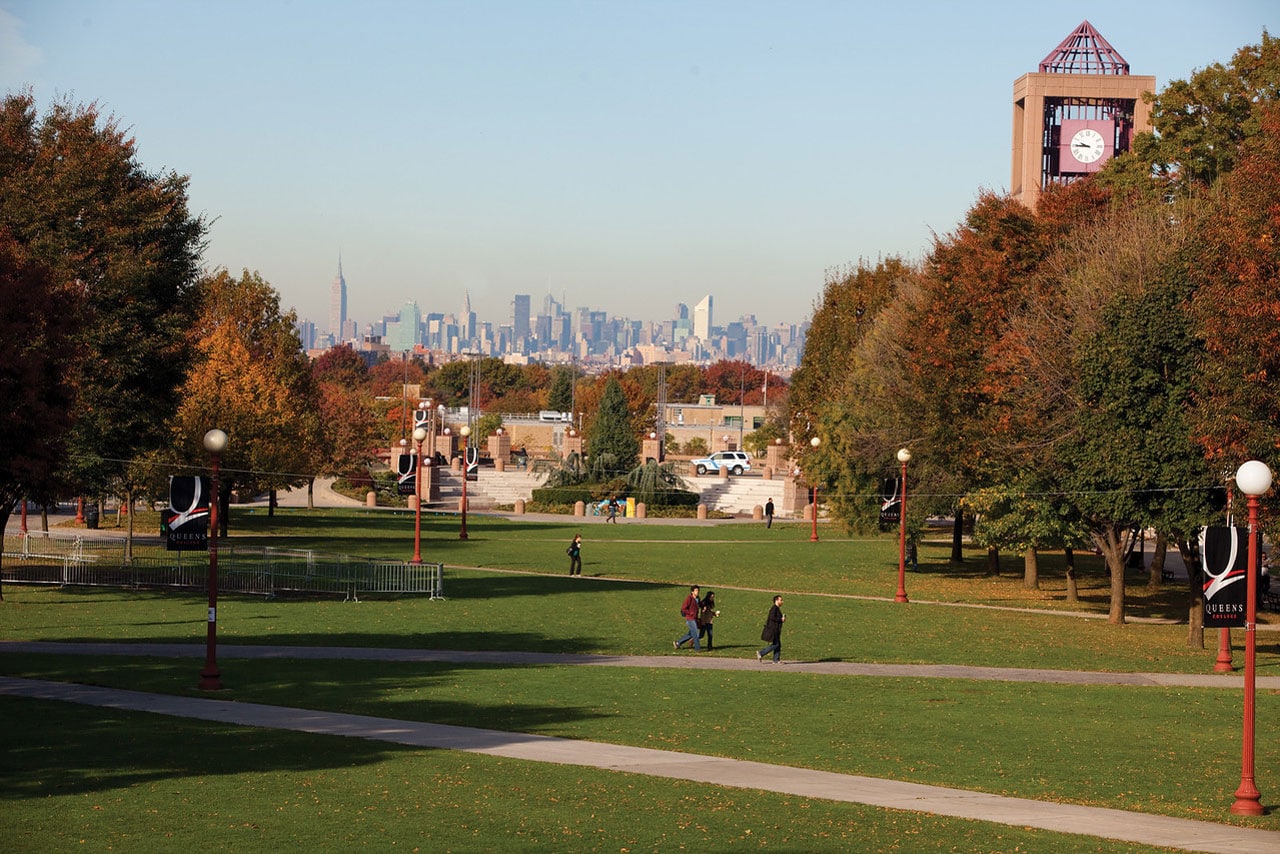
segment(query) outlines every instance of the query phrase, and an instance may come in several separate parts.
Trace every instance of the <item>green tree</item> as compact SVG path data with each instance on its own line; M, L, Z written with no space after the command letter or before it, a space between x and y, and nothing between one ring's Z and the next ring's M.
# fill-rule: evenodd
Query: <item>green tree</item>
M559 412L571 412L573 408L573 375L576 368L566 365L558 365L551 370L551 385L547 399L547 408Z
M71 288L56 281L49 267L33 260L0 228L0 398L5 402L0 408L0 556L3 552L3 533L16 501L27 498L44 499L53 498L58 488L57 473L66 452L66 439L71 421L73 394L66 370L74 355L76 292Z
M640 442L632 420L625 395L616 375L611 374L606 381L600 403L587 434L587 453L592 465L602 464L614 475L623 475L635 467L640 453Z
M100 493L114 489L130 500L138 483L130 462L162 445L167 437L167 420L177 407L177 392L192 357L184 336L195 315L194 291L206 223L188 213L186 176L150 173L137 162L135 145L113 118L101 115L95 105L55 104L39 118L31 94L8 95L0 105L0 220L31 256L50 267L55 281L79 288L76 360L68 368L77 395L69 445L81 451L66 458L69 479L80 489Z

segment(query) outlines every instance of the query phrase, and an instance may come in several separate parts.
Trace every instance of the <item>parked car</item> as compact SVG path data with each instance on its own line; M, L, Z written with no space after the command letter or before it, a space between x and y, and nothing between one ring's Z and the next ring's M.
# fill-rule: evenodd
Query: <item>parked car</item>
M691 464L696 474L701 475L711 472L718 472L723 468L727 469L731 474L740 475L751 469L750 458L746 452L740 451L722 451L711 454L709 457L692 460Z

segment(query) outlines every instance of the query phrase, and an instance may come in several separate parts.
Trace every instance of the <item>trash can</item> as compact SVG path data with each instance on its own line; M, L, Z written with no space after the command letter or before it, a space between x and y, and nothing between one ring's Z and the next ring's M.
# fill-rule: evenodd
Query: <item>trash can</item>
M99 512L97 507L92 505L85 508L84 514L86 529L97 529L99 522Z

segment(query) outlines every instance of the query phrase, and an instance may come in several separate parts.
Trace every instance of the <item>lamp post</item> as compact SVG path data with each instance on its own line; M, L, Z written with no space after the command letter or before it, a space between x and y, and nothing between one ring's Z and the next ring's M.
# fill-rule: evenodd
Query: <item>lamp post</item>
M463 425L459 431L463 439L462 471L463 477L462 484L461 519L459 539L468 540L467 525L467 484L468 472L469 438L471 431L469 425Z
M429 433L424 426L417 426L412 433L417 446L417 451L415 477L415 521L414 552L411 564L419 566L422 562L420 549L421 533L421 506L422 492L421 488L423 443Z
M210 530L208 548L209 552L207 630L206 647L206 662L201 674L199 688L203 690L219 690L223 688L216 659L217 627L216 619L217 603L217 564L219 485L219 472L220 456L228 445L228 435L223 431L216 428L208 431L203 438L203 445L211 456L211 492L209 503Z
M1250 460L1242 464L1236 472L1236 484L1247 498L1248 512L1248 562L1246 590L1245 658L1241 781L1230 810L1233 814L1255 816L1264 814L1254 776L1254 732L1255 716L1257 587L1258 583L1259 563L1257 526L1258 522L1259 497L1270 489L1272 482L1272 472L1266 464L1257 460Z
M817 488L816 481L811 480L812 533L810 538L811 542L816 542L819 540L817 528L818 507L817 500ZM814 436L810 441L811 447L816 450L820 446L821 442L820 437Z
M905 588L906 522L907 476L907 464L911 458L910 450L904 447L899 449L896 456L901 465L901 488L899 509L900 519L900 548L898 574L898 586L895 596L895 602L904 603L909 602Z

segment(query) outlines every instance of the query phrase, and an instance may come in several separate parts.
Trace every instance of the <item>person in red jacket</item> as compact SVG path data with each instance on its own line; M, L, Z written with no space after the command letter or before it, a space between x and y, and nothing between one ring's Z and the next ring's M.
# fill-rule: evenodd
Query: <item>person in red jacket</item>
M696 584L691 586L689 595L685 599L681 606L680 613L685 618L688 629L687 633L678 640L673 642L674 648L678 650L685 642L692 641L695 651L700 651L698 618L701 606L699 598L700 588Z

